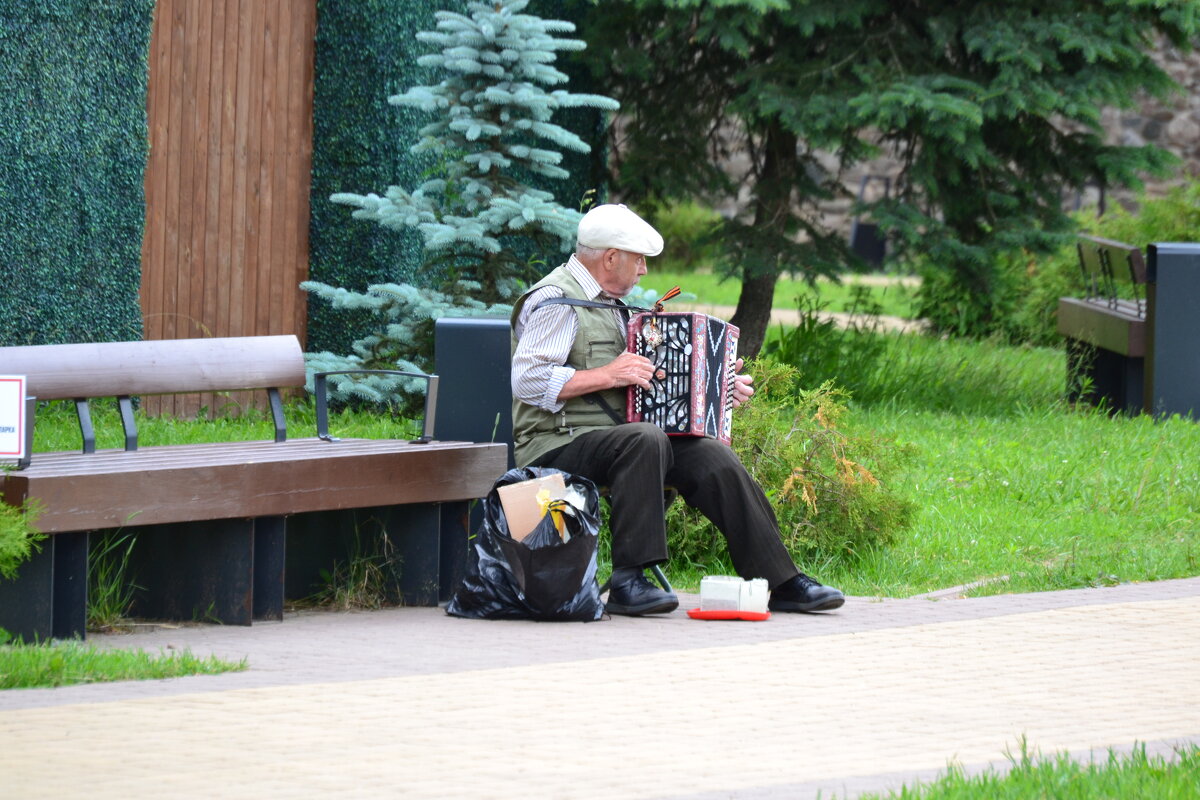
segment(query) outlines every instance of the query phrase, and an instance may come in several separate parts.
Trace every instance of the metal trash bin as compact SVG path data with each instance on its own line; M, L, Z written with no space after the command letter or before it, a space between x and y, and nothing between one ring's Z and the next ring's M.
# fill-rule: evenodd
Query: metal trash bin
M1151 243L1147 249L1147 296L1150 324L1147 336L1146 384L1149 392L1144 409L1155 416L1180 414L1200 421L1200 243Z
M481 317L458 318L444 317L435 322L435 370L440 380L437 408L437 438L444 441L503 442L508 446L507 469L515 467L512 446L510 325L508 319ZM442 536L440 557L440 584L443 588L441 601L450 600L449 590L457 586L464 574L468 550L466 536ZM483 519L482 503L474 503L471 510L467 531L477 531Z

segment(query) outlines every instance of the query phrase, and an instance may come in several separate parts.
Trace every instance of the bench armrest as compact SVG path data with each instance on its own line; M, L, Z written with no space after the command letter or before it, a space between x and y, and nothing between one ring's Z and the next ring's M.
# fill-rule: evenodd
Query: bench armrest
M37 397L27 395L24 399L24 408L26 423L24 434L24 456L18 460L12 468L17 471L25 469L31 464L34 442L34 430L37 407Z
M438 386L438 376L397 370L380 370L359 369L355 370L326 371L314 373L314 394L316 398L316 421L318 438L328 441L337 441L336 437L329 435L328 427L327 376L343 374L381 374L396 375L424 379L427 384L426 388L422 429L422 435L413 441L426 442L433 440Z

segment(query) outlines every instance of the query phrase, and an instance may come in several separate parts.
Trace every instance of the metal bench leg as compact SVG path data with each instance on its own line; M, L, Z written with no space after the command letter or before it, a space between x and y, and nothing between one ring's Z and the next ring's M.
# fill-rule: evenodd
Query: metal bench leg
M53 535L42 541L40 549L27 561L19 566L17 576L11 580L0 579L0 626L16 639L31 642L58 639L85 638L87 615L87 564L89 537L87 532L71 532Z
M388 507L377 512L384 519L388 537L400 562L400 574L397 588L399 601L405 606L436 606L439 600L441 524L442 503L420 503Z
M463 579L468 555L470 531L477 528L481 521L481 503L475 504L476 511L472 512L471 504L464 502L449 502L441 504L439 567L439 602L449 602L455 589Z
M132 611L134 616L156 619L215 622L232 625L250 625L253 617L255 523L254 519L229 519L139 527L129 563L129 579L138 586Z
M254 519L254 541L252 619L282 621L284 605L284 585L286 558L286 517L274 516Z
M0 625L14 638L29 643L52 639L54 632L54 537L50 537L32 557L20 565L16 577L11 580L0 579Z
M87 582L88 576L89 536L87 532L59 533L52 537L54 546L54 587L53 632L55 638L66 639L75 638L84 639L86 635L88 592Z
M661 567L657 564L651 566L650 570L665 591L669 592L673 592L673 589Z
M439 558L442 504L424 503L296 514L288 519L287 532L285 596L298 601L326 589L336 564L347 565L356 558L368 558L382 570L380 588L384 600L411 606L437 606L439 591Z

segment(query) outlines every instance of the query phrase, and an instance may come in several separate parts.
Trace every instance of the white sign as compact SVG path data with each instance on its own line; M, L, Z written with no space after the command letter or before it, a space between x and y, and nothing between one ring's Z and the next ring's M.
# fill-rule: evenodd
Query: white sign
M14 376L0 375L0 459L7 459L11 458L19 460L25 457L25 428L26 424L25 401L26 376Z

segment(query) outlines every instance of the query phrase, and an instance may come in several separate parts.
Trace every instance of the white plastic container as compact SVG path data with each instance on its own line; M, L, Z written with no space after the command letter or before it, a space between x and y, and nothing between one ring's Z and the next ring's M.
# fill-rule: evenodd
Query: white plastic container
M701 579L700 594L700 611L736 611L762 613L767 611L769 592L766 580L760 578L747 581L733 576L707 576Z

